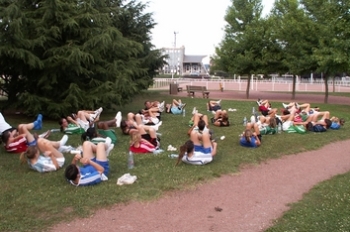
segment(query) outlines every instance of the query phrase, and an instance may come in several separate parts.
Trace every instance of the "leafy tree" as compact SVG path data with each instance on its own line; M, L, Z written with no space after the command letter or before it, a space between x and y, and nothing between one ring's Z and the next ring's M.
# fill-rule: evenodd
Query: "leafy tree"
M214 69L226 71L232 74L236 73L240 75L247 74L249 76L246 89L246 97L249 98L249 94L251 78L250 79L251 74L256 74L262 71L263 58L262 49L265 45L264 37L267 30L264 19L262 20L261 15L262 9L261 0L234 0L228 10L225 19L228 24L225 28L225 37L220 46L216 48L216 56L213 57L214 64Z
M288 72L293 74L293 82L292 99L295 99L296 75L300 75L307 72L312 72L309 70L316 70L317 65L312 58L313 50L318 44L317 33L316 27L314 25L306 16L304 11L300 6L298 0L277 0L274 5L270 19L273 25L274 31L273 36L279 43L283 52L283 58L280 60L284 67L286 67Z
M19 98L19 105L32 114L45 110L50 116L55 117L83 108L91 109L101 105L108 106L125 104L142 89L146 89L151 82L157 68L162 65L163 60L158 50L152 50L153 46L150 42L150 31L155 25L150 14L142 14L146 6L134 1L123 4L124 1L69 1L59 0L51 1L47 0L26 6L26 1L8 1L8 4L0 4L4 9L9 10L17 5L19 21L27 20L30 25L29 30L24 31L18 43L11 43L21 58L25 52L32 54L39 61L31 66L25 62L18 71L23 88L16 93ZM12 20L3 21L4 27L10 28L8 37L12 37L16 33L14 24ZM3 63L9 56L13 61L18 63L19 59L11 54L6 56L1 53L0 59ZM12 73L5 70L3 71L17 87L20 83L14 79ZM17 45L29 40L27 47L23 48ZM0 18L4 17L0 13Z
M349 70L349 54L350 50L349 39L350 31L348 26L350 22L350 18L349 13L350 5L349 1L343 0L329 0L325 1L319 0L302 0L306 12L310 20L312 20L317 27L317 35L319 46L314 49L313 58L317 63L318 67L317 71L323 73L325 84L325 97L324 102L328 103L328 80L330 75L334 75L337 73L347 71Z

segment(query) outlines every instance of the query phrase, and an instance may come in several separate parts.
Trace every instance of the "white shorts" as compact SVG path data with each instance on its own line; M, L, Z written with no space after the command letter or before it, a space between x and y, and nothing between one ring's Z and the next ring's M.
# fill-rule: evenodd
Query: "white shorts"
M87 130L89 127L89 122L85 121L87 122L82 121L79 117L77 120L77 121L80 126L80 127L84 129L84 131L88 131Z
M282 126L282 128L285 132L286 131L290 128L289 127L293 125L293 122L291 121L285 121Z
M141 116L143 124L147 124L151 122L155 125L156 125L158 124L160 120L156 117L147 117L147 118L142 115Z

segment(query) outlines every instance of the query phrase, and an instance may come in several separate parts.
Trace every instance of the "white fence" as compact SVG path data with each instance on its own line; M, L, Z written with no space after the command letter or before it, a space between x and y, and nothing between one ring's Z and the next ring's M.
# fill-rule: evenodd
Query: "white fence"
M176 83L185 90L186 85L191 85L206 86L208 90L220 90L220 84L222 84L224 90L245 91L247 84L247 80L233 79L200 79L178 78L170 79L172 78L154 78L154 85L148 89L168 89L171 82L172 83ZM261 80L253 79L250 86L251 90L260 91L285 91L292 92L293 84L291 80L276 79L272 80ZM296 91L305 92L319 92L317 91L325 92L325 85L323 81L314 81L313 83L303 82L300 81L296 83ZM339 80L335 81L329 80L328 83L328 88L330 92L350 92L350 81L344 80Z

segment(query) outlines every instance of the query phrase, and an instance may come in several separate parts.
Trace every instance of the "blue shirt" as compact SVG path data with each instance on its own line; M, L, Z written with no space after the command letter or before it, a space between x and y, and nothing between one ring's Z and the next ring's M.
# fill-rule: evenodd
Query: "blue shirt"
M340 124L336 123L337 122L332 122L331 127L330 125L330 129L336 130L340 129Z
M79 167L80 171L80 177L79 182L77 185L70 181L70 183L76 186L83 186L95 185L103 181L108 180L107 176L104 174L99 173L94 167L90 165L85 165L87 166Z
M241 137L240 141L240 145L245 147L249 147L254 148L258 147L256 143L256 139L255 137L251 137L251 141L250 143L246 140L244 136L242 137Z

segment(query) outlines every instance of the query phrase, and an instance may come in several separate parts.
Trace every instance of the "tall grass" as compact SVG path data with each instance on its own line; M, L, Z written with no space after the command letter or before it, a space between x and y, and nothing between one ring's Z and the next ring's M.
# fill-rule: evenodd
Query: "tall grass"
M222 109L235 108L237 112L229 112L231 126L226 128L211 127L214 131L214 137L225 135L226 140L218 140L218 153L213 162L208 165L199 167L183 164L175 167L175 160L169 158L168 154L175 153L166 151L158 155L149 154L141 155L135 155L135 169L127 170L127 153L129 137L121 134L120 130L116 128L118 139L117 144L109 157L111 169L109 181L90 187L74 187L68 184L63 176L64 169L51 173L41 174L31 170L25 165L19 165L19 156L15 154L8 154L1 147L0 163L1 193L0 206L0 231L17 231L42 230L58 222L70 220L76 217L85 217L91 214L96 209L134 200L144 201L161 197L164 192L182 188L202 182L209 181L222 175L239 171L240 166L246 164L256 164L269 159L319 148L324 145L332 142L349 138L346 124L340 131L330 131L321 134L309 133L303 135L286 133L264 136L262 140L262 146L256 149L250 149L239 146L238 141L238 136L244 129L242 121L245 116L249 118L253 107L257 107L256 102L243 102L222 100ZM188 123L191 116L192 107L196 106L198 110L211 116L211 113L206 111L206 100L199 98L183 98L183 102L187 103L185 117L163 113L162 118L163 123L158 132L162 133L161 140L161 146L165 151L169 144L179 148L188 138L186 133L189 128ZM113 118L118 110L122 111L124 118L128 112L136 112L142 108L144 100L164 100L170 103L172 96L162 94L158 92L146 92L127 106L110 111L104 110L101 120L107 120ZM328 110L334 115L345 118L348 122L350 110L348 106L316 104L323 110ZM128 172L137 176L138 180L131 186L116 186L117 178ZM18 115L5 115L6 119L13 125L23 122L29 122L34 119ZM58 127L57 122L44 118L44 127L42 131ZM76 146L81 144L80 136L73 135L69 137L68 144ZM55 140L61 138L62 134L54 132L49 139ZM72 160L72 155L66 154L66 165ZM273 106L280 107L281 103L272 102Z

